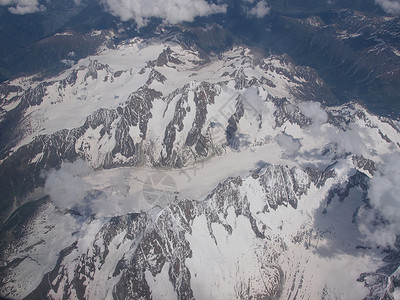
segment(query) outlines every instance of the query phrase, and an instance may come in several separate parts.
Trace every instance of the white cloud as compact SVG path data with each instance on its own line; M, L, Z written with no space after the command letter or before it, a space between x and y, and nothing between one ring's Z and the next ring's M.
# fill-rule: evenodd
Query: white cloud
M359 228L368 241L376 243L384 246L393 245L396 239L396 235L400 234L400 153L395 153L385 157L383 163L379 167L379 173L374 176L370 182L370 188L368 194L372 209L362 209L359 215L360 223Z
M312 124L307 128L308 134L314 138L319 138L324 140L329 144L336 145L336 150L339 153L351 153L361 155L369 154L374 148L375 142L371 137L368 128L361 126L357 123L350 123L345 130L332 126L327 123L328 119L328 115L319 102L313 102L302 102L298 104L300 111L308 118L312 120Z
M78 160L73 163L63 163L59 170L53 170L48 173L46 177L45 189L45 193L49 195L57 206L61 208L75 208L81 206L86 195L91 188L89 184L82 179L83 176L88 174L92 171L85 162L81 160Z
M243 103L244 107L248 114L252 115L253 116L261 115L265 114L265 107L263 102L258 93L258 88L254 87L249 87L251 88L246 89L243 94Z
M37 0L0 0L0 6L9 6L8 10L13 14L15 14L22 15L37 12L46 10L44 6L39 4Z
M313 102L309 101L307 102L302 102L298 104L298 106L300 110L306 117L311 119L312 120L312 124L309 128L313 131L317 130L319 131L321 126L328 121L328 116L324 109L322 108L320 103L318 102Z
M382 9L386 12L390 14L396 15L400 14L400 1L398 0L376 0L375 2L382 7Z
M45 189L45 193L49 195L56 206L62 209L73 209L78 211L83 214L88 215L94 214L98 217L110 216L118 214L123 211L123 207L122 198L118 192L119 187L117 183L113 184L113 187L117 189L116 191L108 192L105 190L96 190L93 184L86 179L92 176L96 173L85 161L79 159L72 163L67 162L62 164L60 169L50 171L46 176Z
M319 102L306 101L298 103L298 107L303 115L308 118L312 121L311 125L306 129L309 135L315 138L324 138L322 137L328 138L328 142L331 142L337 139L338 137L343 138L342 133L338 132L336 128L325 128L323 125L327 123L328 115Z
M400 153L396 153L386 157L384 163L380 169L380 173L371 180L371 185L369 193L373 206L379 209L383 214L390 221L400 220L400 184L399 186L400 178Z
M264 0L260 0L262 1L257 2L256 6L252 8L248 11L248 15L257 17L258 18L262 18L270 12L270 7L269 9L267 2ZM252 3L255 1L253 0L247 0L247 2Z
M100 0L100 1L110 13L121 18L124 21L134 19L139 27L144 26L146 23L148 18L155 17L161 18L166 23L176 24L184 21L191 22L198 16L205 16L217 13L226 13L226 5L221 5L209 4L204 0Z
M365 128L356 123L350 123L347 129L345 130L330 127L323 131L324 136L337 144L337 151L340 153L350 153L359 155L363 155L368 154L374 149L373 146L375 144L372 138L370 137L368 129Z
M283 156L285 157L289 157L295 155L301 147L302 145L299 139L295 139L293 136L286 134L278 134L274 139L277 144L284 150Z

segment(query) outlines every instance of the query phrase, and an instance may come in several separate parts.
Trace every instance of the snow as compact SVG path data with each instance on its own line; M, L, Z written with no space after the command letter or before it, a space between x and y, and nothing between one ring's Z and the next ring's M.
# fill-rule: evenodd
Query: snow
M247 196L251 205L250 210L259 223L267 225L267 242L257 238L249 225L249 220L240 215L236 216L233 207L229 208L225 220L233 229L232 234L228 234L225 228L217 223L212 223L212 237L208 228L206 217L202 215L194 220L191 233L186 235L194 255L185 262L192 275L191 281L195 299L219 299L224 298L239 299L244 291L256 294L272 287L279 289L279 280L274 281L270 278L279 278L280 270L287 276L282 284L283 298L294 299L301 297L321 298L324 290L328 289L331 297L335 296L341 299L364 298L370 291L357 281L360 274L377 266L379 254L371 252L355 251L355 246L361 243L361 237L356 225L352 223L352 214L359 205L360 198L359 191L354 190L344 203L333 201L326 215L322 215L319 209L325 194L333 182L328 183L323 190L312 188L307 195L303 196L297 209L281 206L275 211L268 213L262 212L262 192L253 178L247 177L241 186L241 194ZM300 233L314 233L309 236L310 247L305 247L303 243L297 243L293 238ZM268 266L260 270L260 265Z
M330 293L344 299L351 297L361 298L368 294L368 290L355 280L362 273L372 269L379 263L373 255L354 250L356 245L363 244L356 225L351 223L352 214L359 204L360 194L359 190L353 190L344 203L333 200L324 216L320 210L324 196L333 184L344 182L353 171L350 159L340 161L335 167L337 175L334 179L329 179L324 187L320 189L313 187L302 197L297 209L290 207L280 206L274 211L269 213L263 212L263 192L255 179L248 175L249 161L242 161L246 157L252 157L249 153L232 152L223 157L216 157L215 162L199 171L199 181L195 182L197 177L193 176L193 182L177 181L177 186L184 183L188 193L197 185L203 184L206 190L221 178L208 179L225 164L227 168L235 160L244 164L230 172L240 174L239 169L246 170L242 176L244 180L240 189L240 194L248 198L251 212L260 228L265 224L267 233L270 238L264 240L257 238L252 230L248 219L241 215L237 216L232 206L224 220L233 228L232 234L228 234L225 228L216 222L211 227L213 236L211 236L205 215L201 215L193 221L191 233L185 234L194 254L185 262L191 273L192 288L196 299L219 299L223 298L238 299L244 293L255 294L282 285L282 290L289 293L294 280L298 296L320 297L324 288L329 287ZM57 236L58 240L49 240L50 235L46 237L44 247L48 247L50 241L57 244L50 256L34 258L47 266L41 273L48 272L55 263L50 257L57 257L56 252L72 243L73 239L66 234L77 231L77 252L65 261L71 273L76 262L74 260L79 253L90 253L91 245L95 244L102 248L102 239L98 239L98 232L108 219L102 218L100 214L92 221L80 225L68 215L60 216L54 219L57 225L53 231ZM106 298L111 297L112 287L117 282L119 277L110 279L120 257L130 251L133 241L123 239L126 231L122 231L108 244L109 253L105 262L87 287L87 296L94 299L101 295ZM120 169L98 171L88 174L84 173L83 178L91 182L96 190L102 186L117 187L118 180L121 193L125 184L119 179L131 176L128 185L132 191L139 191L145 177L151 171L144 168L118 168ZM154 277L147 271L145 275L154 299L174 299L176 294L169 280L168 270L169 266L167 262L160 273ZM309 236L309 246L294 241L294 237L314 230L315 234ZM27 292L39 283L34 280L25 271L23 280L31 281L26 287ZM300 182L308 180L305 173L299 170L295 173ZM21 264L21 268L30 269L37 275L37 266ZM108 211L111 215L129 212L129 208L118 211ZM282 283L279 279L282 272L289 275ZM74 225L76 229L65 230L67 224ZM294 295L286 294L283 298L296 299ZM34 225L35 231L41 232L41 226ZM168 171L170 176L178 174L177 171ZM49 216L58 216L51 212L44 212ZM25 292L21 291L14 296L23 296ZM37 253L44 250L37 246ZM15 269L16 275L22 270ZM299 272L298 277L292 277ZM278 278L274 282L271 278Z
M395 288L393 294L394 300L400 300L400 288Z
M392 49L393 53L397 56L400 56L400 51L397 49Z
M71 32L64 32L60 33L56 33L55 36L73 36L73 33Z
M206 221L204 216L199 216L194 222L192 226L192 235L185 235L190 244L193 254L191 258L185 261L192 275L191 282L195 299L238 299L239 287L240 282L247 282L252 279L256 279L260 285L261 278L246 278L246 275L254 274L252 269L259 264L255 253L257 247L256 242L245 218L241 217L235 220L233 235L228 236L223 226L212 224L215 241L209 234ZM228 215L234 214L233 208Z
M41 157L42 159L44 153L42 152L38 153L33 159L32 158L30 162L31 164L36 163L41 160Z
M101 268L101 272L95 272L93 280L89 281L85 292L85 296L89 299L113 299L112 292L114 287L118 282L121 276L119 275L114 277L113 274L115 271L118 262L120 258L124 256L124 254L128 253L132 245L132 241L124 239L127 231L122 231L114 238L108 246L108 254L104 262L99 269Z
M29 233L21 240L17 242L23 244L18 252L12 254L7 258L10 260L17 258L26 257L17 267L13 268L8 276L12 280L7 282L2 288L3 291L8 289L9 293L8 296L15 298L22 298L28 295L33 289L37 287L46 273L52 270L56 263L61 250L71 245L74 241L72 233L76 231L78 227L73 218L69 215L64 215L56 211L53 205L49 203L44 205L37 218L32 221L28 227Z
M141 135L140 128L137 126L130 126L129 129L129 134L130 136L133 140L135 144L138 143L140 143L142 140L140 136Z
M25 115L30 117L30 121L33 132L19 143L17 148L30 141L38 134L50 134L62 129L72 129L81 126L89 115L99 108L116 108L124 105L130 95L144 85L148 79L151 70L148 66L148 61L154 61L165 48L170 47L174 56L184 62L184 64L168 65L159 67L155 66L154 70L164 75L167 79L165 85L154 81L151 87L161 91L165 97L185 84L205 81L215 84L221 84L222 73L233 72L232 63L240 64L244 62L244 73L250 78L260 78L264 76L272 81L278 87L268 89L268 95L291 98L288 88L296 85L283 76L273 71L261 69L258 65L254 66L250 63L252 59L250 50L242 47L237 47L225 53L221 59L214 58L211 62L201 67L201 72L192 73L201 61L198 57L198 53L185 49L173 42L146 41L136 38L114 49L105 49L98 54L79 61L70 69L56 77L46 80L45 84L50 84L46 89L46 94L41 105L28 108ZM86 75L88 71L96 62L104 65L105 69L97 70L97 81ZM77 79L75 84L64 87L61 82L73 73L77 72ZM28 78L11 83L26 88L30 85L33 87L41 82L34 83ZM155 103L154 112L154 118L159 120L162 103ZM268 64L278 67L291 68L282 65L277 59L269 58ZM19 101L15 101L7 105L3 105L3 109L9 110L15 107ZM245 96L250 96L254 89L240 91ZM250 109L259 108L258 101L252 101ZM244 50L247 56L243 58L241 54ZM191 122L189 117L186 122ZM232 88L229 83L228 89Z
M190 166L180 169L171 170L163 169L155 169L148 167L126 167L95 171L82 177L82 181L86 182L88 191L93 189L103 191L106 195L104 200L95 201L90 205L93 205L92 210L96 212L98 216L107 216L134 211L148 211L155 204L165 207L168 203L169 198L168 193L164 195L165 197L160 198L158 203L148 203L143 193L143 189L147 178L156 175L170 176L176 185L176 190L182 198L202 200L208 195L217 184L230 176L247 175L253 170L258 168L260 162L265 165L265 161L272 163L279 163L293 165L289 160L283 160L279 157L281 152L277 144L268 144L259 147L255 147L251 149L245 149L239 152L229 151L222 156L217 156L205 161L196 163ZM112 202L108 202L109 197L113 198ZM107 203L107 209L101 208Z
M119 120L119 118L113 122L113 130L110 134L106 132L101 138L100 132L103 127L103 124L94 129L90 128L86 131L84 135L77 140L75 146L75 151L82 154L87 160L91 161L91 165L96 168L101 166L104 162L108 154L112 151L116 144L115 137L115 127Z
M174 290L173 286L169 279L169 275L168 272L170 265L169 263L165 263L160 273L153 277L150 271L146 270L145 273L146 282L147 282L150 288L153 299L158 300L171 300L177 298L177 294Z
M79 237L77 246L79 253L83 253L87 251L93 243L95 240L97 234L100 230L103 225L104 225L105 221L105 220L101 218L95 220L91 222L85 222L80 229L79 234L78 232Z
M6 111L10 111L17 107L20 104L21 100L18 100L17 98L17 100L10 102L7 104L0 106ZM8 95L8 98L11 99L15 96L16 96L16 93L10 93L12 94Z

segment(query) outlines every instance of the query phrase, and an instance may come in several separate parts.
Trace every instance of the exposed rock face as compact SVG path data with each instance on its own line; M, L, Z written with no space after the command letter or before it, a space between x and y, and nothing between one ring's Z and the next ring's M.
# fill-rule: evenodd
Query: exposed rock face
M354 156L353 159L353 163L359 168L365 171L368 171L372 176L374 173L377 169L376 164L372 161L363 157L364 156Z
M275 119L275 123L277 127L281 127L284 123L288 121L293 124L297 124L302 127L310 125L313 122L303 114L297 106L293 106L285 97L281 99L272 99L276 104L278 108L274 113Z

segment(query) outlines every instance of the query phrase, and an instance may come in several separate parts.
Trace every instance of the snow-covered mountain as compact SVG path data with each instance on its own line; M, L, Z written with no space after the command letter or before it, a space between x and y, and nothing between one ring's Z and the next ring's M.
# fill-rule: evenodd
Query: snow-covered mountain
M183 32L170 34L164 26L159 26L158 36L151 39L135 38L110 47L110 32L93 32L108 40L96 55L71 63L71 68L55 77L43 79L35 76L17 78L0 86L1 155L0 174L1 199L0 295L11 298L50 299L251 299L392 299L400 294L398 198L400 132L398 120L374 115L355 102L337 106L326 106L335 101L330 89L312 68L295 65L287 55L268 55L257 49L238 44L220 53L207 52Z

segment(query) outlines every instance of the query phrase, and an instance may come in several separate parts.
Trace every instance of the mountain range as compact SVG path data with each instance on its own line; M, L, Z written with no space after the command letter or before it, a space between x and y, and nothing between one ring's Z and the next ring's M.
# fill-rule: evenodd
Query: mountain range
M399 183L400 178L399 89L399 18L382 11L386 6L364 1L325 3L306 2L300 7L292 1L253 1L229 3L206 2L213 13L188 21L173 23L171 15L152 18L137 12L128 20L109 3L103 7L94 1L63 4L53 0L47 7L39 2L36 13L20 16L13 15L18 6L0 7L2 16L25 22L36 18L53 24L39 30L22 47L11 44L1 50L8 54L8 68L1 60L4 80L0 88L0 295L10 299L397 299L400 295ZM63 11L68 11L64 19L55 18Z

